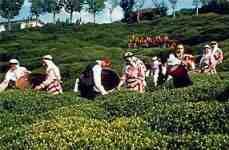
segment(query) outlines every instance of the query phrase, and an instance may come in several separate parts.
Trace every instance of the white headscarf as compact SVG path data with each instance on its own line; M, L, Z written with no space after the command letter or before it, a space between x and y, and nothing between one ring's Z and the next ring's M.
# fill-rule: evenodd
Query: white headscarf
M11 64L15 64L17 70L20 66L20 64L18 60L16 59L10 59L9 62Z
M137 67L138 65L143 63L140 59L134 56L132 57L131 58L130 63L132 66Z
M52 60L43 59L45 60L43 60L47 66L46 72L50 72L48 71L53 70L57 79L57 80L61 81L61 77L59 68L54 64Z

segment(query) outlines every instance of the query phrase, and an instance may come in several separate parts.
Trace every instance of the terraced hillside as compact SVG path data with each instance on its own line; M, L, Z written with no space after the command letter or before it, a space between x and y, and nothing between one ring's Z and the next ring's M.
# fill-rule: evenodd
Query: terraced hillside
M44 93L29 91L23 92L16 90L11 90L0 94L0 149L229 149L229 143L229 55L229 16L221 16L213 14L208 14L198 17L183 17L175 19L165 18L146 24L136 24L128 25L119 23L99 25L86 24L79 27L63 25L50 25L41 29L26 30L14 33L4 33L0 35L0 48L1 74L5 69L4 64L10 57L16 57L33 72L41 72L40 56L48 53L54 56L56 62L60 67L64 79L65 94L55 97ZM145 94L139 94L125 91L115 92L105 97L101 96L94 101L79 98L77 94L71 92L75 79L85 66L87 64L105 56L112 59L113 68L120 72L123 52L127 50L127 43L129 31L139 34L166 34L173 38L178 39L192 48L194 54L199 54L201 46L212 40L218 40L225 54L225 60L219 67L219 76L210 76L195 74L190 74L195 84L187 88L173 89L166 87L154 89L149 87ZM141 49L131 50L141 57L152 56L168 49L153 48L149 49Z

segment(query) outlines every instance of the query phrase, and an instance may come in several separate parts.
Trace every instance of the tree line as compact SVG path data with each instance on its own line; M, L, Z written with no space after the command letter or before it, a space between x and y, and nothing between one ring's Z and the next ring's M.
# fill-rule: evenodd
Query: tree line
M204 13L209 12L213 12L223 14L229 14L229 1L227 0L193 0L192 3L195 9L195 12L198 17L199 13L199 12ZM140 16L142 8L147 0L121 0L120 6L123 8L124 12L124 21L128 22L129 21L128 19L133 11L137 11L137 21L140 22ZM165 1L166 0L151 0L154 6L155 12L161 16L166 16L167 14L168 6ZM167 1L170 3L172 11L172 15L175 19L176 15L177 2L179 1L181 4L181 1L185 2L184 1L186 0L169 0Z
M62 8L63 9L70 15L70 22L72 23L73 18L73 14L74 12L78 12L80 13L82 9L84 9L89 12L93 14L94 21L95 23L95 16L97 12L101 11L104 7L104 0L28 0L31 4L31 13L38 21L39 16L45 13L52 13L53 15L53 23L56 23L56 15L61 12ZM11 25L10 23L13 18L18 15L25 1L26 0L0 0L0 16L3 18L7 19L8 23L8 30L11 30Z
M95 24L95 17L98 12L102 11L105 6L105 2L109 3L108 4L111 21L113 20L111 16L115 8L119 6L123 9L124 13L124 21L128 22L128 19L133 11L137 12L137 21L140 22L141 11L144 5L147 0L29 0L31 4L31 14L38 20L39 16L45 13L53 13L53 23L56 23L56 15L60 13L63 8L69 15L70 23L72 23L73 17L73 12L79 12L83 9L94 15L93 16L93 21ZM8 30L11 30L11 21L14 17L18 15L25 1L26 0L0 0L0 17L7 19L8 23ZM218 13L223 13L228 12L229 5L228 0L193 0L193 5L195 6L196 14L198 16L200 7L202 7L200 11L206 12L212 10ZM151 0L155 8L159 14L163 15L167 15L168 6L164 0ZM171 5L171 9L173 10L173 17L176 17L176 8L178 0L168 0ZM81 20L81 17L78 19Z

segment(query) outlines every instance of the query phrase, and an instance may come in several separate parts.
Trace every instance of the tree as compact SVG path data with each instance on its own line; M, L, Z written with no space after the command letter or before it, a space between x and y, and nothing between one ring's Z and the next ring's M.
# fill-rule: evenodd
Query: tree
M124 12L124 21L128 22L129 20L130 14L132 11L134 4L134 0L121 0L120 5L121 9L122 8Z
M115 8L119 5L120 1L121 0L112 0L108 1L109 5L109 9L110 19L112 23L112 14Z
M201 10L201 12L205 13L208 12L213 12L223 14L229 14L229 1L227 0L202 0L203 7L202 5Z
M152 2L155 7L156 8L160 8L161 7L161 3L160 0L152 0Z
M195 6L196 12L197 17L199 13L199 9L201 2L201 0L193 0L193 5Z
M141 14L141 9L143 8L145 1L146 0L135 0L134 8L137 10L137 22L139 23L142 21L140 20Z
M59 0L44 0L44 3L45 11L49 13L53 13L53 23L56 23L56 14L60 12L62 7L61 1Z
M173 11L173 16L175 19L176 15L176 11L175 13L176 5L178 0L169 0L170 4L171 3Z
M85 4L88 6L87 10L90 11L88 12L93 14L93 22L95 23L96 20L95 19L96 13L100 11L104 8L105 4L104 6L104 0L85 0L84 3Z
M66 12L70 14L70 23L72 23L73 15L74 12L80 12L82 8L83 2L85 1L81 0L61 0L60 4L61 2L61 4L64 8Z
M200 0L203 5L208 5L212 3L218 4L222 4L228 2L228 0Z
M201 3L204 5L208 5L209 2L213 0L201 0Z
M45 7L46 9L45 2L44 0L30 0L31 4L32 2L31 9L32 16L35 16L36 20L37 22L38 20L40 15L45 12Z
M7 19L8 25L8 31L11 31L11 18L12 20L15 16L19 15L19 12L24 2L24 0L0 0L0 14L2 17Z
M62 1L58 0L30 0L31 4L32 2L31 11L33 16L35 16L37 21L38 21L39 16L44 13L53 13L53 22L55 23L56 14L59 13L62 7L61 3L60 2Z
M168 7L167 6L164 0L160 1L162 0L152 0L152 2L154 6L160 15L161 16L166 16L167 14Z

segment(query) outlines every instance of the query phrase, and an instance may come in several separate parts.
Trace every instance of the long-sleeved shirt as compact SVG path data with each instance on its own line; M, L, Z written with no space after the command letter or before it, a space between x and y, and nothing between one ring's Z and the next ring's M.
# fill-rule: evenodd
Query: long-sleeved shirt
M207 53L209 54L203 54L203 55L200 60L200 64L199 62L200 67L203 67L208 66L209 67L211 65L212 59L211 53Z
M154 70L159 70L161 63L159 60L154 60L150 65L151 69Z
M175 56L175 54L170 54L168 59L167 62L169 66L171 66L180 65L182 61Z
M98 64L96 65L92 68L93 74L93 78L95 86L94 85L94 90L101 93L103 95L107 93L102 84L101 78L102 72L102 67Z
M63 91L61 84L61 77L59 68L51 61L49 60L45 60L47 65L46 74L46 80L41 83L40 85L41 89L42 89L46 88L47 92L52 94L55 95L62 93Z
M60 70L56 67L57 68L47 68L46 72L46 76L47 76L45 81L42 82L42 84L45 88L47 86L55 80L61 81L61 77L59 71Z
M0 92L4 91L8 86L10 81L14 81L15 82L22 77L23 77L30 73L30 71L29 71L24 67L16 66L18 67L14 70L11 69L6 73L4 81L0 84Z
M15 80L19 79L24 76L30 73L30 71L29 71L24 67L18 67L14 70L10 70L12 69L8 70L8 71L5 76L5 77L4 81L8 81L6 82L11 81L17 81Z

